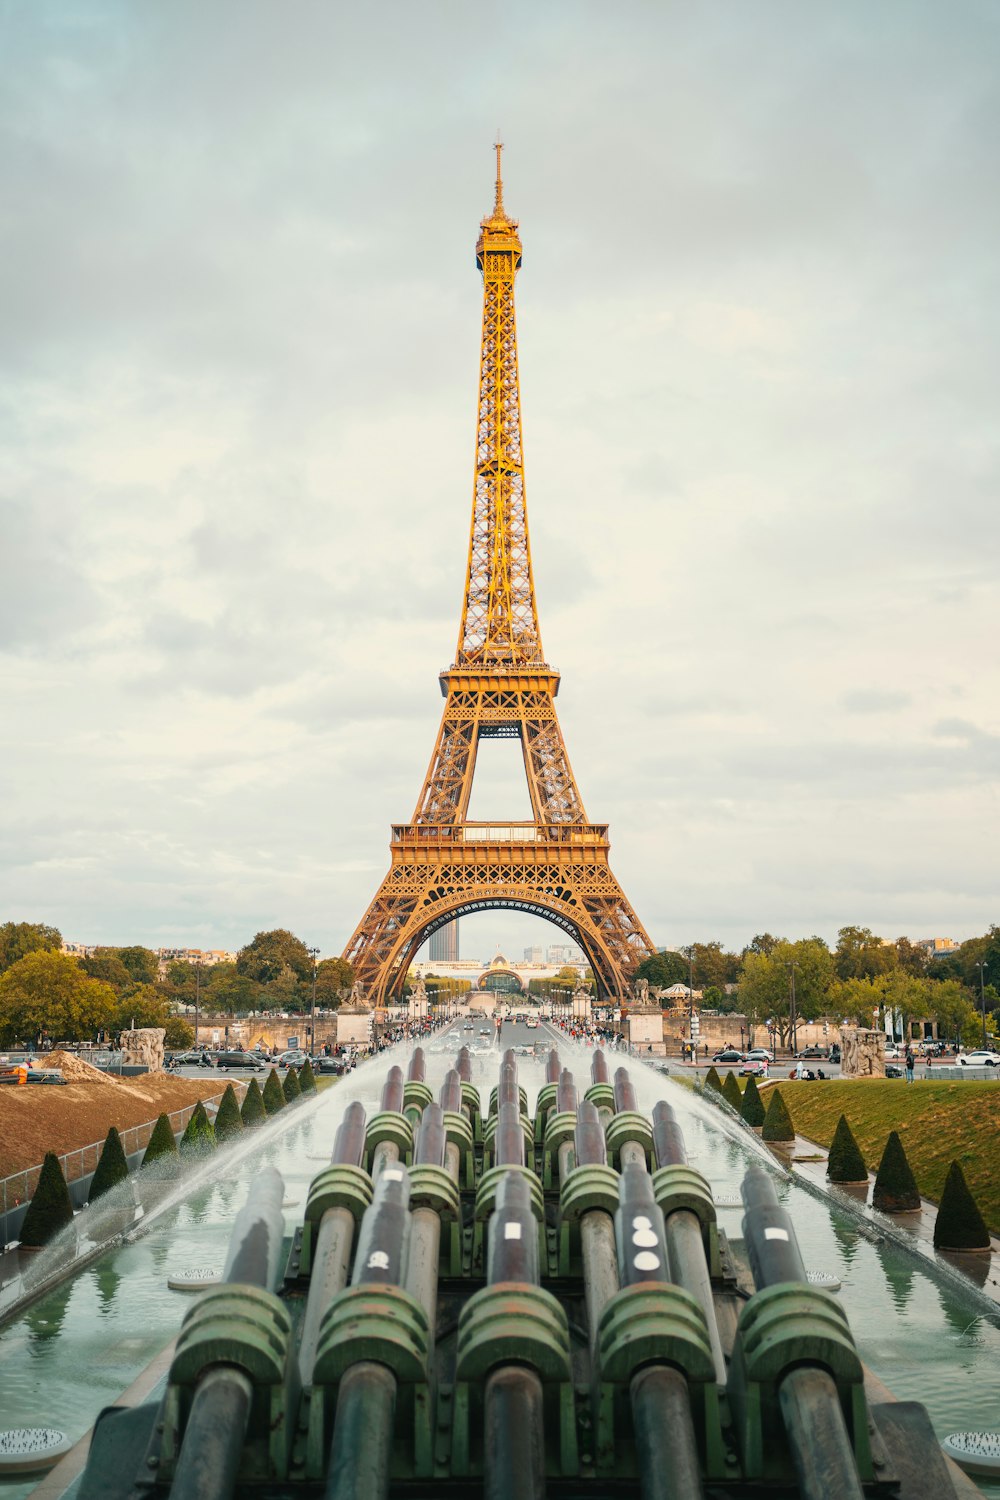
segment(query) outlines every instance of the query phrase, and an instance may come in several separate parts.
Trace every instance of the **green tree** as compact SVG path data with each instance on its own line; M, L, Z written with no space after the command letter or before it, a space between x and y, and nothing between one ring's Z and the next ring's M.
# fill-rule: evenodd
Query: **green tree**
M703 1088L706 1091L713 1090L717 1092L722 1092L722 1083L718 1072L714 1065L708 1069L705 1078Z
M845 1115L841 1113L829 1151L827 1166L827 1175L832 1182L852 1184L867 1183L868 1179L867 1168L862 1154Z
M689 968L687 960L678 952L665 952L655 954L644 960L637 967L635 973L636 979L645 979L654 987L665 989L679 983L687 985Z
M315 1079L308 1056L298 1073L300 1088L303 1095L316 1092L316 1086Z
M748 949L745 953L739 987L739 1005L753 1026L773 1019L781 1044L785 1046L789 1037L793 966L794 973L796 1015L799 1021L813 1019L827 1012L833 980L833 959L822 938L813 937L793 942L778 940L772 943L770 953Z
M740 966L740 957L725 950L721 942L714 940L707 943L693 943L693 961L695 988L724 990L726 984L737 982Z
M780 1143L794 1141L795 1131L786 1105L779 1090L775 1087L772 1091L762 1129L762 1139L767 1142Z
M166 1028L169 1012L167 1002L159 989L150 984L142 984L132 989L121 998L117 1006L116 1025L121 1030L162 1027Z
M79 960L81 966L85 973L92 978L100 980L111 985L120 992L132 984L132 978L114 950L110 949L99 949Z
M236 965L237 972L259 983L272 984L287 967L299 981L312 981L312 960L306 945L288 930L277 929L259 933L238 953Z
M725 1076L722 1087L722 1094L731 1107L739 1113L742 1105L742 1093L734 1073L730 1069Z
M207 983L203 982L202 999L206 1013L210 1015L243 1013L256 1008L260 985L237 971L233 964L215 965L209 972Z
M240 1136L244 1128L240 1110L232 1083L228 1083L221 1099L214 1124L216 1141L220 1144L224 1144Z
M921 1206L919 1190L897 1131L891 1131L881 1158L873 1191L872 1206L886 1213L904 1212L916 1210Z
M49 1244L73 1219L73 1209L68 1189L59 1159L55 1153L46 1153L35 1193L26 1212L20 1232L20 1244L26 1248L37 1249Z
M744 959L749 952L764 957L769 957L780 940L769 933L762 933L755 936L743 951L742 955Z
M289 1066L282 1084L282 1089L285 1101L290 1104L299 1101L302 1092L297 1073L294 1067Z
M752 1127L759 1127L763 1125L766 1115L766 1111L755 1078L751 1075L747 1079L743 1094L740 1112L744 1121Z
M316 1004L323 1009L337 1009L341 1003L340 992L345 990L349 992L353 984L354 972L350 963L339 957L333 957L322 960L318 965L316 972Z
M209 1118L203 1102L198 1101L183 1134L180 1144L180 1155L202 1155L215 1150L216 1140L214 1128Z
M140 1169L142 1173L161 1177L172 1176L176 1173L178 1150L176 1141L168 1115L162 1112L157 1120L144 1154Z
M20 959L35 951L59 951L63 939L58 929L39 923L16 922L8 921L0 925L0 973L4 972Z
M269 1073L262 1092L262 1096L265 1109L268 1115L276 1114L285 1104L285 1098L281 1083L275 1070L272 1068Z
M141 946L131 946L118 949L117 954L119 960L130 975L134 983L140 985L152 985L157 982L159 969L159 959L153 951Z
M129 1174L127 1161L118 1130L113 1125L109 1130L89 1189L89 1202L94 1202L113 1188L128 1179Z
M255 1128L264 1124L268 1113L256 1078L251 1078L248 1088L241 1107L241 1116L244 1126L248 1128Z
M194 1029L181 1016L174 1014L167 1017L165 1025L165 1048L179 1050L190 1048L193 1044L194 1038Z
M75 958L49 949L37 949L17 960L0 978L0 1040L9 1043L46 1034L57 1040L92 1040L97 1032L112 1025L117 1007L117 995L110 985L87 976Z
M983 1217L965 1180L960 1163L952 1161L945 1182L934 1227L934 1244L937 1249L956 1251L989 1251L991 1244L990 1236Z
M847 926L839 929L835 960L836 972L839 979L870 978L886 974L898 963L897 950L893 944L886 944L867 927Z
M899 937L895 944L898 968L919 978L927 975L928 971L929 959L925 950L912 942L906 937Z

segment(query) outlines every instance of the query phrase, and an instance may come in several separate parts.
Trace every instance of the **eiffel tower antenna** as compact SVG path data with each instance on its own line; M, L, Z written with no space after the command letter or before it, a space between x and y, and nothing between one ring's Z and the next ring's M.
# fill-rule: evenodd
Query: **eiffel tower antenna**
M623 996L636 965L655 950L609 867L608 825L589 824L567 754L555 708L560 674L545 661L538 622L526 509L514 288L523 257L517 222L504 210L500 141L498 131L495 203L480 225L475 260L484 280L472 515L465 587L455 661L439 678L445 705L437 740L411 823L392 826L391 867L343 954L376 1004L399 988L418 949L433 932L458 917L478 910L515 909L546 917L574 937L587 956L602 995ZM467 821L479 740L492 737L518 738L522 749L532 812L531 821L500 824Z

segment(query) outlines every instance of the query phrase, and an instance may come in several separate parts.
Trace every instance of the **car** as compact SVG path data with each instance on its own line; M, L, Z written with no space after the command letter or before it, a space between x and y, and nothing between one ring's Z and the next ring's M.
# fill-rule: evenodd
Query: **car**
M290 1049L280 1055L277 1060L278 1066L300 1068L304 1063L306 1059L306 1053L300 1049Z
M771 1050L764 1048L752 1048L746 1054L746 1061L763 1061L770 1063L774 1063L774 1054Z
M534 1029L538 1027L539 1023L537 1019L531 1018L526 1021L526 1026L530 1029Z
M902 1055L897 1047L892 1044L888 1044L885 1049L884 1054L885 1059L890 1060L899 1060Z
M492 1037L492 1033L489 1027L481 1027L478 1032L478 1036L483 1037L490 1038Z
M724 1049L712 1055L712 1063L740 1063L744 1061L744 1057L743 1053L735 1049Z
M885 1076L888 1078L901 1078L903 1075L903 1070L893 1064L888 1064L885 1069Z
M795 1054L798 1059L825 1059L827 1055L826 1049L814 1045L810 1045Z
M240 1069L254 1071L266 1071L266 1065L264 1061L258 1054L239 1051L219 1053L215 1064L221 1070Z
M467 1022L463 1024L462 1031L472 1031L474 1028L472 1022Z
M962 1066L981 1067L995 1067L1000 1066L1000 1053L985 1049L976 1049L969 1052L959 1054L958 1061Z
M740 1067L740 1076L768 1077L769 1064L767 1059L759 1058L748 1058Z
M337 1076L343 1076L348 1069L343 1058L323 1056L313 1061L313 1071L321 1074Z

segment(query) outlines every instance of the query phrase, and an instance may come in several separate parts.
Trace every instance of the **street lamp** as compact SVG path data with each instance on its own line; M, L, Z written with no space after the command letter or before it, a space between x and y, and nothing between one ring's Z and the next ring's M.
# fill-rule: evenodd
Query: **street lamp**
M316 1048L315 1027L315 1016L318 961L319 947L311 947L307 949L312 961L311 1011L310 1016L310 1054L315 1055Z
M196 1050L198 1046L199 1019L200 999L200 962L195 960L196 974L196 991L195 1014L194 1043Z
M987 1046L986 1013L985 990L985 982L984 977L985 971L988 966L985 962L976 962L975 967L979 970L981 997L982 1027L982 1044L985 1050Z
M796 1005L795 975L798 964L792 961L788 966L790 977L790 1003L789 1030L793 1057L797 1050L797 1028Z

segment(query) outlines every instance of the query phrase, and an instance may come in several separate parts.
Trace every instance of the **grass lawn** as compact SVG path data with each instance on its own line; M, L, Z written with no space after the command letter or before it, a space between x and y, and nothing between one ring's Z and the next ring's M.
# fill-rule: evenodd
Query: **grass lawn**
M875 1171L890 1130L897 1129L922 1194L937 1202L951 1161L958 1160L991 1232L1000 1233L1000 1083L983 1081L957 1082L918 1081L909 1086L902 1080L877 1080L839 1082L780 1081L780 1089L798 1133L829 1148L840 1113L845 1114L870 1170Z

